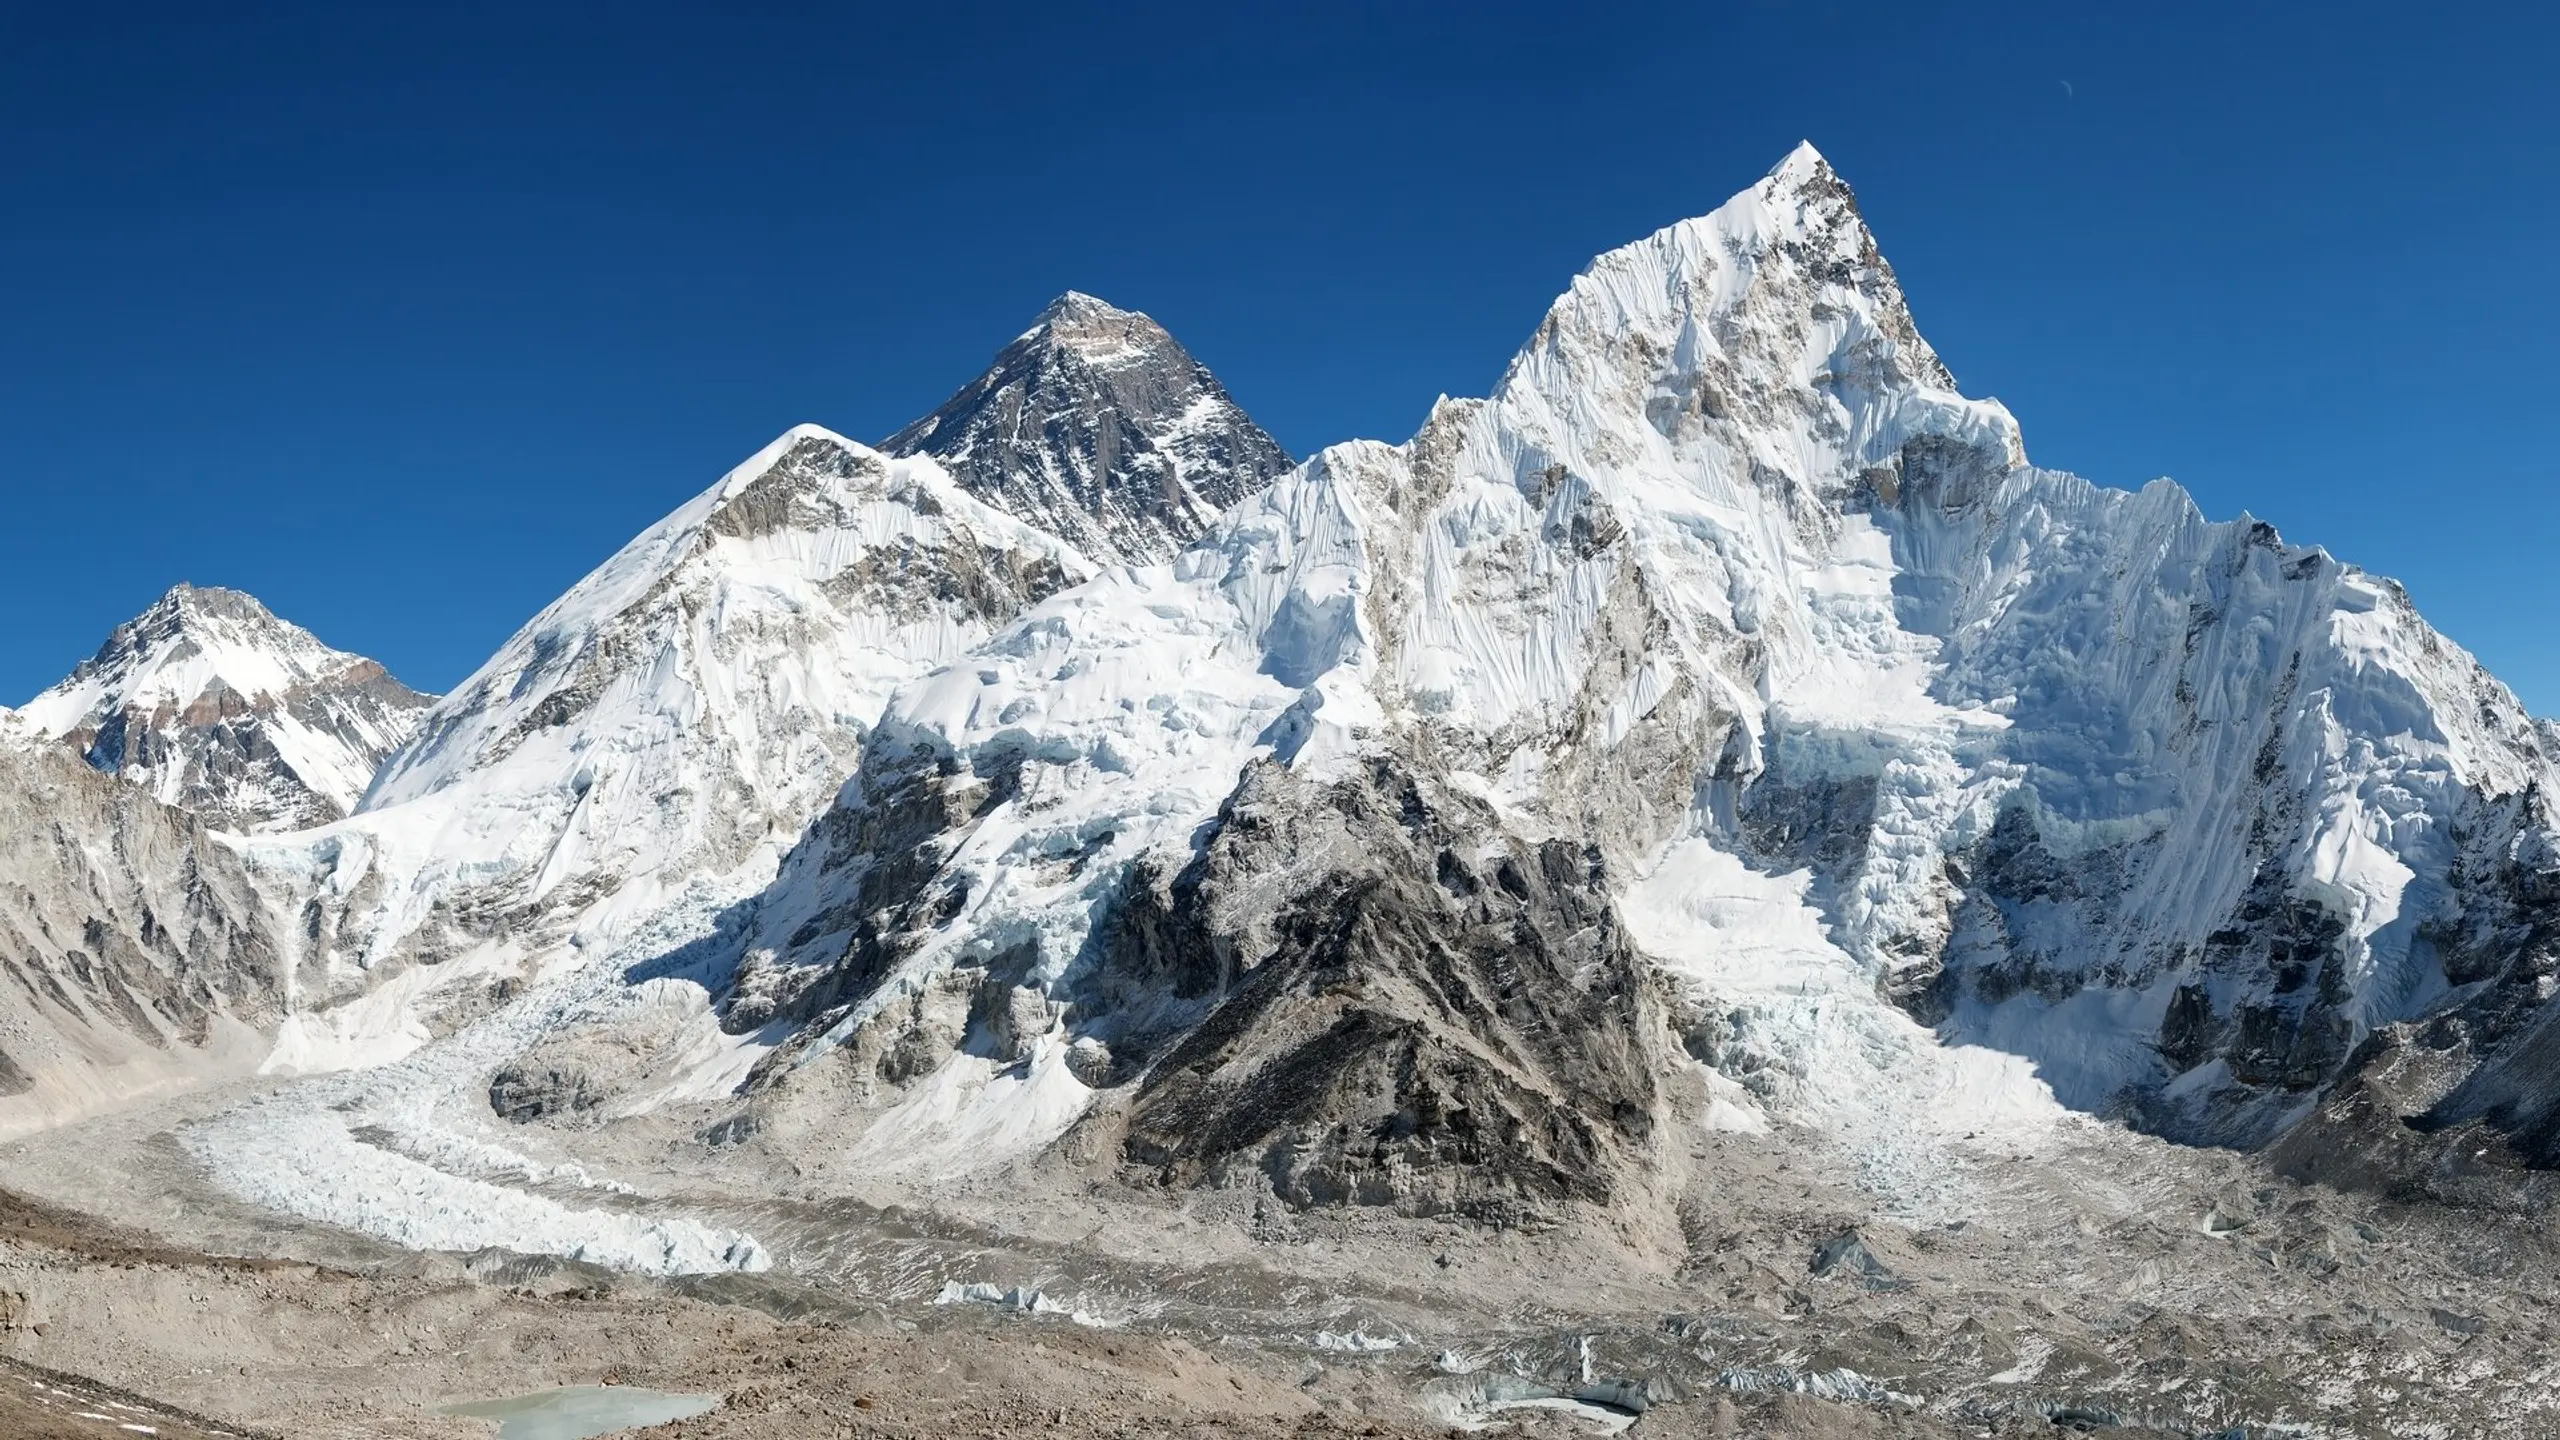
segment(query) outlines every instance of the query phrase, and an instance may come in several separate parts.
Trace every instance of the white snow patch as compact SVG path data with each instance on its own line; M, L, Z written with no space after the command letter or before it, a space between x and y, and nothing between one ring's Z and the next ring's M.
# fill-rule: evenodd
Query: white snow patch
M1709 1123L1746 1130L1773 1120L1808 1127L1837 1141L1855 1157L1862 1181L1896 1213L1917 1220L1962 1213L1967 1202L1949 1152L1970 1132L1997 1133L2009 1146L2032 1145L2066 1114L2024 1058L1975 1046L1948 1046L1876 994L1874 972L1833 943L1820 913L1805 901L1810 874L1766 875L1703 838L1676 841L1621 900L1630 937L1701 1001L1725 1016L1727 1031L1715 1069L1720 1082Z

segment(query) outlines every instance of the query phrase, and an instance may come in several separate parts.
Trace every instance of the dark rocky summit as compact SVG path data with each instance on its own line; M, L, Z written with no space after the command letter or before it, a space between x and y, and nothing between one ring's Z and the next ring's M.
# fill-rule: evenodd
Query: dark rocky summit
M883 442L889 454L930 454L980 498L1069 541L1097 562L1164 560L1206 531L1210 518L1291 468L1292 458L1234 404L1216 378L1150 318L1071 291L1046 308L1035 325L1000 353L991 369L934 411Z

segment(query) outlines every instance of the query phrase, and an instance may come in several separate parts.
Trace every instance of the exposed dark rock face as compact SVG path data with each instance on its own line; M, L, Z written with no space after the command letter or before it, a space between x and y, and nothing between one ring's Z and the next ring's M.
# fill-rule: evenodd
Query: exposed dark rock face
M787 942L790 950L843 937L820 965L801 964L786 955L750 954L741 965L722 1010L724 1029L741 1034L783 1019L816 1028L831 1023L874 992L959 896L939 875L956 835L1006 797L1003 775L991 786L938 752L875 731L856 784L863 792L863 804L835 806L813 826L785 867L783 885L805 885L831 898L802 920Z
M1293 460L1234 404L1217 380L1150 318L1071 291L1047 307L1034 327L1000 353L993 367L934 412L883 442L886 452L934 456L977 497L1060 536L1097 561L1162 561L1205 532L1210 518L1290 468Z
M1134 966L1211 1002L1210 1012L1147 1067L1128 1115L1124 1158L1172 1183L1233 1183L1259 1174L1292 1205L1360 1204L1512 1222L1569 1201L1610 1202L1642 1165L1660 1104L1656 1081L1670 1037L1657 984L1618 924L1597 852L1578 844L1505 841L1479 803L1439 789L1394 761L1375 760L1360 777L1312 786L1267 763L1246 778L1201 859L1161 893L1134 894L1089 989L1106 990L1115 969Z
M908 1085L960 1051L1015 1063L1038 1035L1063 1030L1076 1078L1120 1097L1087 1119L1087 1134L1119 1133L1118 1158L1136 1173L1173 1186L1268 1183L1289 1205L1372 1205L1517 1223L1577 1202L1607 1204L1642 1176L1676 1046L1659 981L1621 929L1596 847L1508 839L1483 805L1382 757L1351 778L1313 783L1268 760L1250 766L1201 851L1177 875L1140 863L1076 968L1044 992L1012 952L972 958L919 983L899 976L957 902L939 863L972 823L1013 793L1004 775L980 776L890 743L864 772L864 804L837 810L803 846L833 871L859 870L840 903L810 918L801 937L847 934L831 964L746 964L726 1008L733 1033L787 1021L801 1038L767 1059L755 1083L771 1084L797 1067L811 1045L837 1047L867 1087Z
M514 1064L501 1068L491 1079L487 1093L491 1110L501 1118L520 1124L581 1115L596 1108L603 1101L586 1072L570 1067Z
M2310 1114L2273 1148L2278 1166L2301 1178L2372 1190L2406 1201L2424 1200L2546 1214L2560 1192L2560 1038L2560 854L2554 853L2547 801L2539 786L2477 806L2456 837L2452 904L2422 931L2455 990L2427 1016L2374 1029L2345 1059Z
M118 627L99 651L27 708L30 720L78 750L93 768L128 779L222 830L249 832L297 829L340 818L355 806L382 760L409 737L433 699L403 686L373 660L333 650L241 592L180 584L134 621Z

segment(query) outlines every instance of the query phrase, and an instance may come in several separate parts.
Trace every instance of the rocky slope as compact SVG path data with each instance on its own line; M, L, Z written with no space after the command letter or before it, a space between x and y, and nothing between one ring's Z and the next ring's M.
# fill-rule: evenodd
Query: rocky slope
M357 806L382 759L409 737L432 698L407 689L371 660L331 649L241 592L180 584L132 621L118 627L96 654L22 711L37 729L74 747L96 768L142 786L163 803L186 808L216 828L247 832L297 829L339 818Z
M237 859L193 816L91 769L11 712L0 710L0 970L11 1000L0 1008L0 1135L55 1124L156 1089L255 1068L281 1015L280 978L269 920Z
M975 496L1062 539L1097 561L1163 561L1204 533L1218 514L1290 468L1291 458L1232 401L1218 381L1151 318L1072 291L1049 305L1035 325L1001 352L988 372L882 445L890 455L932 455Z

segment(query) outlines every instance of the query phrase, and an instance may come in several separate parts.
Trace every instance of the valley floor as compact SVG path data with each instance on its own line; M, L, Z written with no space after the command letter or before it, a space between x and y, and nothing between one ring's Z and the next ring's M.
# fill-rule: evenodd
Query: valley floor
M2548 1302L2556 1249L2539 1225L2380 1203L2273 1178L2249 1157L2176 1149L2091 1123L2069 1128L2032 1156L1989 1144L1948 1158L1958 1218L1893 1219L1851 1158L1771 1135L1698 1134L1673 1236L1568 1226L1535 1233L1346 1213L1265 1212L1231 1192L1154 1192L1046 1173L953 1187L930 1207L863 1194L816 1169L799 1191L775 1184L751 1152L642 1169L638 1147L609 1151L638 1183L621 1203L751 1229L778 1257L767 1273L647 1279L545 1257L414 1252L343 1231L279 1220L212 1188L172 1131L239 1098L231 1092L160 1103L0 1148L0 1351L43 1384L152 1412L136 1422L167 1436L487 1437L490 1424L433 1413L454 1402L602 1381L726 1395L723 1409L655 1431L671 1437L1263 1436L1625 1433L1632 1436L1993 1436L2064 1433L2375 1437L2526 1437L2560 1428L2560 1375ZM0 1434L75 1434L14 1371L0 1385Z

